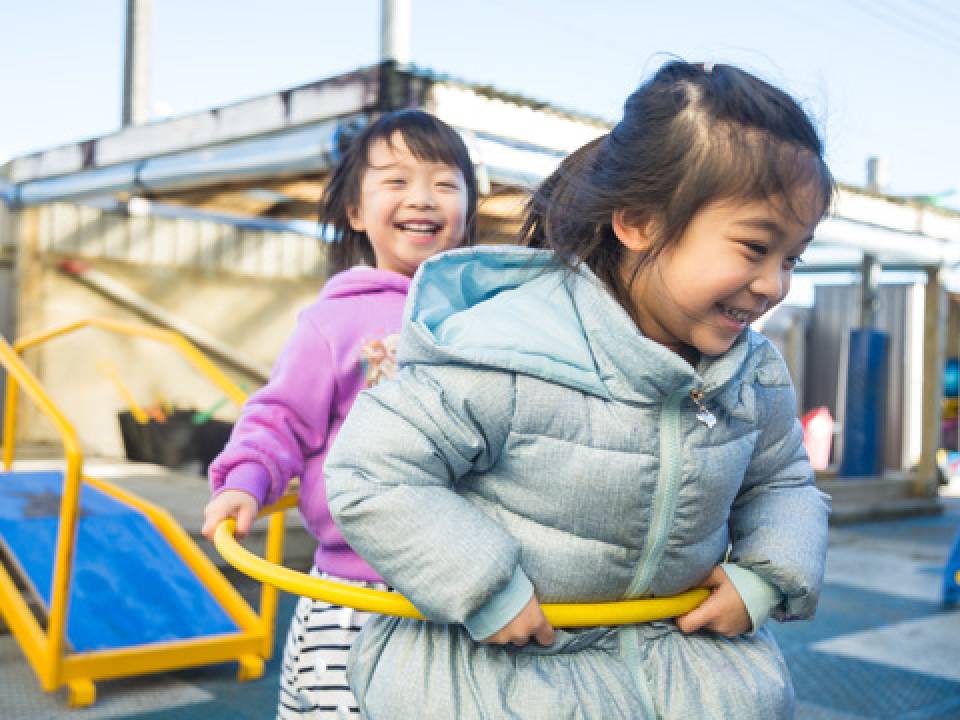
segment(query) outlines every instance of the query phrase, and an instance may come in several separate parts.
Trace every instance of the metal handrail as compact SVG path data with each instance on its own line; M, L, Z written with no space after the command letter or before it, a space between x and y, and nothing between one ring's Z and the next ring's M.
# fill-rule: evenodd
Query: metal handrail
M191 343L178 333L170 330L104 318L91 317L82 319L29 336L18 339L13 346L18 353L57 337L69 334L85 327L97 327L122 334L142 337L155 340L175 347L179 353L227 395L235 404L242 405L246 400L247 394Z
M247 400L247 394L190 342L177 333L170 330L109 319L92 317L79 320L18 339L11 346L7 345L10 362L15 362L31 380L23 386L32 393L40 393L49 408L69 430L71 446L65 441L67 452L67 477L61 514L63 520L70 513L69 520L60 524L61 534L66 530L75 531L76 517L82 462L76 433L40 387L39 383L22 362L19 355L25 350L88 327L97 328L120 334L153 340L172 347L181 357L208 379L239 407ZM7 377L3 424L3 464L8 471L12 466L16 437L16 413L18 390L16 373L9 373ZM264 585L261 593L259 618L264 635L263 646L267 657L272 651L273 627L277 609L278 597L276 587ZM62 597L63 603L51 609L50 636L60 633L58 643L54 649L56 658L62 653L63 617L69 573L61 578L55 571L54 598ZM282 514L271 519L267 535L267 557L278 564L282 557L284 524ZM73 548L61 545L58 540L57 552L58 564L61 554L69 552L71 559Z
M368 612L422 620L426 619L409 600L398 593L365 588L311 576L270 562L245 549L235 538L235 518L227 518L217 526L214 535L214 544L222 556L235 568L265 584L274 586L296 595L308 597ZM540 605L547 620L556 627L572 628L616 625L649 622L682 615L698 607L710 593L706 588L695 588L674 596L605 602L545 604ZM286 508L296 496L287 496L279 503L261 510L261 517Z
M27 349L87 327L96 327L117 333L151 339L172 346L183 358L221 390L234 403L241 406L246 400L247 394L185 338L172 331L102 318L87 318L16 340L11 347L18 355ZM4 466L10 468L15 446L16 402L16 384L8 382L4 418L4 447L3 458Z
M44 689L51 690L58 687L65 632L67 601L75 544L82 462L82 455L76 431L51 400L15 350L4 338L0 337L0 362L7 370L4 418L3 457L4 469L8 471L12 469L12 448L14 441L17 388L22 385L26 393L52 422L60 434L65 453L66 463L54 561L53 574L45 647L42 643L43 633L31 616L20 614L16 629L29 657L36 660L35 666Z

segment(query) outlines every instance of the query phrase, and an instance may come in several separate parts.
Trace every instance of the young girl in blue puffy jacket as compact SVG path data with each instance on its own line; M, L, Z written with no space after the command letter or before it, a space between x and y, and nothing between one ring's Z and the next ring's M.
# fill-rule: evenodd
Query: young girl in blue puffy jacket
M789 672L765 621L808 619L815 610L826 550L828 502L813 484L790 380L781 356L749 325L784 299L794 270L828 206L834 186L817 134L800 106L782 91L735 67L668 62L629 97L617 127L569 157L532 198L523 234L530 247L471 248L438 255L421 266L408 299L396 379L360 395L325 465L331 512L347 540L393 586L413 601L430 622L381 617L366 626L351 654L349 678L363 714L370 718L726 718L767 720L792 717L794 701ZM674 620L570 632L549 626L538 603L600 601L676 594L702 584L712 592L698 608Z

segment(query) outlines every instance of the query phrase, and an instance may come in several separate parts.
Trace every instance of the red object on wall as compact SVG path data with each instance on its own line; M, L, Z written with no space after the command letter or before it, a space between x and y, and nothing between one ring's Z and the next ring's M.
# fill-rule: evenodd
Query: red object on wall
M804 436L803 444L807 451L811 465L816 470L825 470L829 464L832 445L834 421L827 407L821 406L806 413L801 419Z

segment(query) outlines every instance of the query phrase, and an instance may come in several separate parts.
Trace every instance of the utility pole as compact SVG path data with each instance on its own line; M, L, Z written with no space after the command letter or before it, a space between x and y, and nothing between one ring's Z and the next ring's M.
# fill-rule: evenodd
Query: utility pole
M381 62L388 62L392 61L398 65L407 65L410 61L411 7L411 0L381 0Z
M149 85L150 27L152 0L127 0L124 54L123 89L122 100L122 127L147 123L149 115Z
M912 484L913 494L918 497L937 498L937 475L936 452L941 445L944 363L947 320L947 302L943 284L943 269L933 266L925 269L927 277L924 304L923 352L922 451Z
M880 275L882 271L882 267L875 255L869 253L865 253L862 260L861 269L860 302L860 328L874 328L877 323L879 300Z
M381 0L381 23L378 103L377 108L378 112L387 112L410 106L411 94L410 74L406 69L410 60L411 0Z
M883 193L888 187L889 181L887 161L883 156L876 155L868 157L867 164L867 176L866 189L871 192L876 193Z

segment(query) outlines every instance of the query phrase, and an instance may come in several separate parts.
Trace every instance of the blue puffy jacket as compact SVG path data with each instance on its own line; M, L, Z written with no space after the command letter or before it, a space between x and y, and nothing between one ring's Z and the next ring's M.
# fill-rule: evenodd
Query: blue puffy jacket
M704 357L696 368L645 336L590 271L561 269L549 252L512 247L462 249L436 257L422 265L408 298L397 379L360 395L327 460L326 473L331 511L348 542L430 619L429 623L379 617L367 625L353 649L349 678L362 710L369 718L764 718L792 717L794 692L782 656L764 622L771 613L780 620L809 618L815 610L826 550L828 501L816 488L803 446L793 390L782 358L764 337L748 329L722 357ZM752 616L753 632L731 639L704 631L684 636L671 621L563 633L550 648L477 644L511 620L535 592L542 602L593 601L674 594L697 586L717 564L723 564Z

